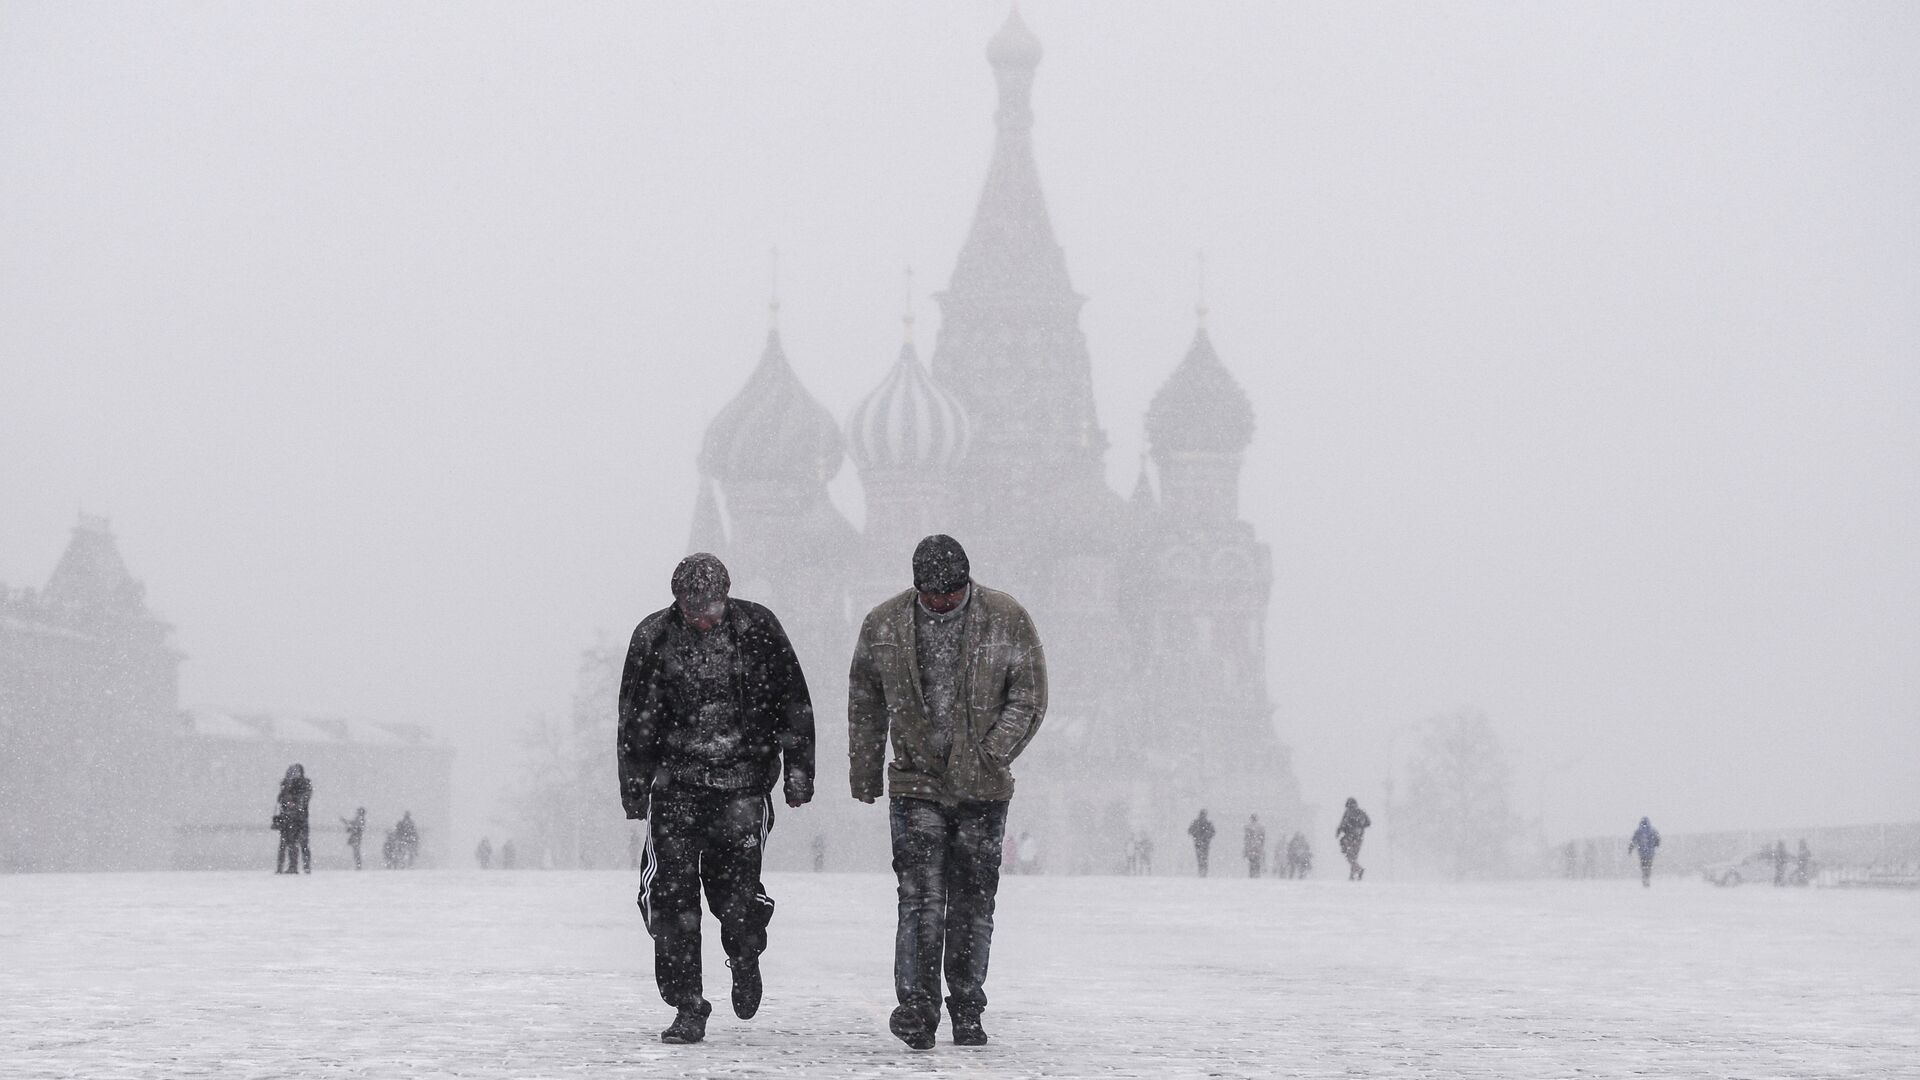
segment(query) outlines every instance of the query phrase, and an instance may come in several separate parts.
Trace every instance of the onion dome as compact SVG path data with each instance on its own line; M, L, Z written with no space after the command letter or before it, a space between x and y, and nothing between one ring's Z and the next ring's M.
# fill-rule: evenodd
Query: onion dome
M801 484L824 484L838 473L845 453L840 431L830 412L804 388L785 355L777 332L770 330L763 356L741 391L724 407L707 428L699 458L700 472L723 483L766 481Z
M854 409L848 421L848 450L860 471L896 469L938 471L952 468L964 456L970 441L970 421L959 400L933 381L909 340L902 347L899 358L883 382Z
M1153 398L1146 416L1146 431L1155 453L1178 452L1240 453L1250 444L1255 425L1253 408L1245 392L1218 359L1204 326L1200 327L1187 354Z
M997 67L1003 66L1032 68L1039 64L1043 52L1041 44L1024 23L1016 7L1011 9L1005 23L989 42L987 54L990 64Z

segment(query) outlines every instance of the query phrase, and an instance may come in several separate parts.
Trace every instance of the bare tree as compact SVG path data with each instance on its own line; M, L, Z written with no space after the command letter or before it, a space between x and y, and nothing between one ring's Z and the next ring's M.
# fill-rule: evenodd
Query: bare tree
M1406 765L1407 781L1405 798L1391 810L1416 858L1455 878L1484 878L1501 876L1509 872L1513 847L1524 831L1524 824L1511 810L1509 767L1500 740L1485 715L1477 710L1467 710L1425 721L1419 728L1420 739Z
M510 803L510 824L526 865L555 868L612 867L624 857L629 826L619 800L614 756L617 725L617 696L624 654L603 640L581 654L575 693L565 721L544 714L533 718L519 736L522 761L519 782Z

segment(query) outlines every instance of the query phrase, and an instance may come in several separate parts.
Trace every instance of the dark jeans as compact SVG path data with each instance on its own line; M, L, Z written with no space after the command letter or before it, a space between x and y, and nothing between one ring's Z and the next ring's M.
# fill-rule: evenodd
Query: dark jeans
M988 1003L983 987L987 974L1008 802L965 802L952 807L921 799L894 797L889 801L894 870L898 879L898 923L895 959L896 994L901 1005L917 1010L932 1023L938 1019L943 959L950 1015L977 1018Z
M652 795L648 834L641 856L641 885L638 902L655 945L655 976L663 1001L677 1008L697 1006L704 999L701 965L701 890L721 927L722 946L730 959L756 958L767 946L766 930L775 905L760 883L762 852L774 819L771 798L763 793L679 787Z

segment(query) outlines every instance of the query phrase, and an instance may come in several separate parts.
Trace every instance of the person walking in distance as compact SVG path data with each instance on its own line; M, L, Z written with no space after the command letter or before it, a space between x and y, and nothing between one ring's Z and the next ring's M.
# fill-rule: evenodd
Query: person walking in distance
M1261 877L1264 868L1266 833L1256 814L1253 814L1244 830L1243 853L1248 863L1250 878Z
M1208 818L1206 809L1202 808L1186 830L1193 841L1198 876L1203 878L1208 877L1210 845L1216 833L1216 828Z
M475 850L475 856L478 867L484 871L490 869L493 856L493 846L489 837L483 836L479 841Z
M1041 728L1047 704L1046 664L1039 636L1028 613L1013 597L973 582L965 549L949 535L933 535L921 540L912 557L912 587L877 605L864 619L850 664L848 711L850 781L853 798L870 804L886 793L898 896L894 973L897 1004L888 1029L914 1050L932 1049L939 1020L943 963L952 1038L957 1046L987 1043L981 1017L989 1001L984 991L1009 804L1015 789L1011 766Z
M670 577L674 604L643 619L632 636L619 693L617 753L621 799L628 819L647 821L638 903L654 945L654 971L659 994L677 1013L660 1038L667 1043L701 1042L711 1007L704 995L701 961L701 890L721 927L721 941L732 972L732 1006L742 1020L755 1016L764 991L759 964L775 905L760 881L764 848L774 820L771 790L779 783L788 806L797 808L812 799L814 776L814 720L808 688L798 659L776 615L760 604L729 597L730 578L724 563L708 552L683 558Z
M346 842L352 853L355 871L362 870L362 847L367 821L367 813L365 807L358 807L352 819L341 818L346 831Z
M1288 842L1287 849L1288 878L1293 879L1305 878L1311 867L1311 853L1310 844L1302 831L1296 831Z
M1350 868L1349 881L1363 880L1365 869L1357 861L1364 837L1364 831L1372 825L1369 816L1359 807L1355 798L1346 799L1345 810L1336 831L1339 847Z
M309 839L309 810L313 785L305 776L303 766L295 762L287 769L279 790L275 820L280 836L279 852L276 857L276 873L294 874L301 872L300 861L304 860L305 873L311 874L311 855Z
M411 817L410 810L403 810L402 817L396 824L392 833L397 869L410 869L414 867L418 855L420 840L418 828Z
M1643 817L1629 841L1628 848L1637 854L1640 865L1643 887L1650 887L1651 871L1655 852L1660 844L1660 836L1647 817Z

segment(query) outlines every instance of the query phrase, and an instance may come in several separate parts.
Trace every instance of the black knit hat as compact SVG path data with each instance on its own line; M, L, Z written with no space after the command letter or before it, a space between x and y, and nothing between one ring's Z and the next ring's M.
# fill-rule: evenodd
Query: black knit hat
M701 552L687 556L676 566L671 579L671 589L676 600L715 601L726 598L730 587L730 576L721 559L709 553Z
M956 592L969 582L970 566L967 555L957 540L945 534L936 534L924 538L917 546L912 559L914 587L921 592L938 595Z

